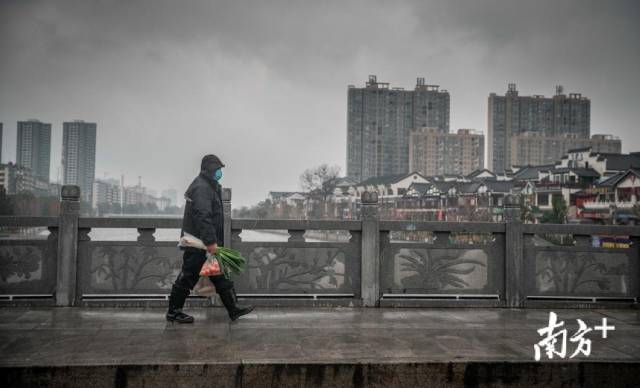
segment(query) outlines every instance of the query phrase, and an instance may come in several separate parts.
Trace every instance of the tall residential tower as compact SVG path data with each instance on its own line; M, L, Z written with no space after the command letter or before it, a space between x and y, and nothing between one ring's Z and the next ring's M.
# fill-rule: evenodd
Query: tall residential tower
M92 198L93 183L95 175L96 141L96 123L91 123L80 120L75 120L74 122L63 122L63 149L62 154L63 178L64 184L71 184L78 185L81 190L81 197L83 201L91 202Z
M460 129L455 133L443 133L434 128L425 127L411 131L409 153L410 171L419 173L426 176L445 175L467 175L476 170L484 168L484 135L471 129Z
M426 127L432 128L441 133L449 133L449 93L445 90L439 90L439 86L425 84L424 78L418 78L414 91L401 88L390 88L388 83L378 82L376 75L371 75L364 88L348 87L347 146L347 176L357 181L365 180L371 177L405 173L409 173L409 136L412 129Z
M511 161L512 137L527 133L532 134L537 133L544 137L573 137L579 139L589 139L590 133L590 100L577 93L565 95L562 86L557 86L555 95L549 99L541 95L525 96L520 97L514 83L508 85L508 90L504 96L491 93L488 99L487 155L488 159L488 167L498 174L511 167ZM559 154L557 158L563 156Z
M18 166L30 169L32 174L44 181L49 182L50 172L51 136L51 124L45 123L33 119L26 121L17 121L17 139L16 162Z

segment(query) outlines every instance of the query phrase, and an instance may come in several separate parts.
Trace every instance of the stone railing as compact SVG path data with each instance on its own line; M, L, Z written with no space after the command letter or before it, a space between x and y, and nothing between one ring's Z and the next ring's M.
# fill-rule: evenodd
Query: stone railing
M248 259L247 271L234 279L239 296L263 305L366 306L402 306L587 307L606 306L627 307L637 305L640 289L639 227L624 226L524 224L517 221L498 223L470 222L421 222L380 220L377 194L362 194L360 220L260 220L231 218L231 189L224 189L223 194L226 245L238 250ZM182 262L182 252L176 247L181 218L79 218L79 189L75 186L63 186L60 217L0 217L0 230L38 228L50 231L46 238L0 237L0 300L2 305L105 306L164 305ZM92 230L105 228L136 230L136 241L92 239ZM506 202L505 219L518 219L518 205L514 200ZM158 229L176 229L175 240L166 241L156 240ZM216 299L191 296L188 304L211 305ZM341 238L318 240L327 231ZM610 242L603 247L597 244L605 234Z

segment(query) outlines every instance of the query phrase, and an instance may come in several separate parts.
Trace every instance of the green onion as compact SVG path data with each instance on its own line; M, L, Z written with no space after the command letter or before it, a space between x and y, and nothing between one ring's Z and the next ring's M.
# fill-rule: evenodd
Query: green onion
M224 273L225 277L229 278L230 273L240 274L245 270L246 260L238 251L228 248L223 247L219 247L216 252L215 256L219 263Z

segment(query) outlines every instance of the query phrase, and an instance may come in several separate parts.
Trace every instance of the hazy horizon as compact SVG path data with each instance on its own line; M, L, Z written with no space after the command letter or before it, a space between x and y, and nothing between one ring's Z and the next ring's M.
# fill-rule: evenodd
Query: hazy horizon
M160 192L172 186L180 195L198 171L201 156L215 152L227 165L222 184L233 189L233 207L253 204L265 198L269 191L299 190L298 178L304 169L324 163L340 166L345 175L347 85L363 86L370 73L394 87L414 88L416 76L451 92L451 131L467 127L486 133L487 96L493 92L504 95L508 83L515 82L521 95L553 95L555 85L563 85L566 93L580 93L591 99L591 133L611 134L622 138L623 152L640 150L640 132L637 128L640 93L639 61L640 3L633 1L492 1L304 2L290 4L286 2L54 1L0 0L0 49L3 55L0 73L0 120L4 125L2 161L15 160L16 121L35 118L52 124L51 177L54 181L61 156L62 122L78 119L97 123L96 178L126 176L126 184L133 186L141 175L143 185Z

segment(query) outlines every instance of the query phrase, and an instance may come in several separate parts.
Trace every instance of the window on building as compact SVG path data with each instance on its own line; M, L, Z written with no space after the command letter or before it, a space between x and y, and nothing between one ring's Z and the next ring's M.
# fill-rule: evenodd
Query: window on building
M549 199L548 194L544 193L542 194L538 194L537 199L538 206L548 206L549 204Z

